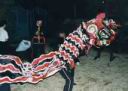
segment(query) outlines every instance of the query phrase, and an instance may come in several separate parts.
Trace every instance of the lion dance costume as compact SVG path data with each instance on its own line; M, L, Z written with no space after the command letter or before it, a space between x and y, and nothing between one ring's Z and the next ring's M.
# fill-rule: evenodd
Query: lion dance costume
M114 35L115 37L115 32L110 28L105 29L103 26L96 22L101 22L101 20L97 21L96 19L87 22L83 22L77 29L68 35L65 39L63 45L62 43L58 50L58 51L51 52L47 54L42 54L40 57L33 60L32 63L25 62L23 63L20 59L19 57L10 55L4 55L0 56L0 84L7 83L16 83L20 82L25 83L27 82L32 83L37 83L42 80L48 77L53 75L63 68L75 68L75 66L74 59L78 57L80 55L81 51L85 50L87 54L92 45L93 46L96 46L109 45L113 39ZM10 74L6 74L7 71Z

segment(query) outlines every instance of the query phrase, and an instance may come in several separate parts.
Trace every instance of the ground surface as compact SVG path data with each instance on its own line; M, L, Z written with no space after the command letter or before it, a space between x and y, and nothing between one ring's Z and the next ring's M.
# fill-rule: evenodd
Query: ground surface
M124 54L116 54L117 58L108 66L109 60L109 56L107 52L103 52L101 58L97 60L93 60L93 59L95 55L95 51L91 51L88 56L79 57L81 62L79 66L77 66L75 76L75 81L77 84L78 85L74 85L73 91L128 91L128 55ZM64 80L58 73L53 76L35 85L31 84L27 84L19 85L21 84L13 85L12 86L12 91L63 91L64 81Z

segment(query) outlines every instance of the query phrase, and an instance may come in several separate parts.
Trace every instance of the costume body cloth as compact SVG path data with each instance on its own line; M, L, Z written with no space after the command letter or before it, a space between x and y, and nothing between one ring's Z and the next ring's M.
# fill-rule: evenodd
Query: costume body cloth
M89 50L93 45L94 45L98 38L97 37L95 31L91 31L90 33L85 30L87 29L82 29L84 28L80 25L77 29L68 35L65 39L63 45L62 43L58 50L58 51L51 52L47 54L42 54L40 57L33 60L32 63L24 62L21 61L19 57L15 56L8 55L4 55L0 56L0 84L7 83L16 83L20 82L25 83L27 82L32 83L37 83L42 80L53 75L59 71L64 68L68 70L73 69L75 68L75 64L74 59L75 59L80 55L81 51L85 50L87 54ZM8 72L9 72L9 75L5 73Z
M87 46L92 46L87 43L89 41L89 37L84 33L82 32L84 32L80 27L72 33L69 34L65 40L63 44L62 43L58 51L51 52L48 54L44 54L42 55L38 58L34 59L32 63L23 63L17 56L5 55L0 56L0 73L1 75L0 80L0 84L5 83L12 83L23 82L37 83L43 79L44 79L54 74L63 68L71 68L71 69L75 67L74 59L78 57L80 52L80 51L84 50ZM7 75L6 72L10 72L10 75Z

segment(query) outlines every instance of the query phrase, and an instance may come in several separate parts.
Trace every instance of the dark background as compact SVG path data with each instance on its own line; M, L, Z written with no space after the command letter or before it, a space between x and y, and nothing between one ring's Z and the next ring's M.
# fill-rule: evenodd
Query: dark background
M122 45L122 46L127 45L128 39L128 25L127 27L128 21L128 0L0 0L0 20L7 20L7 29L9 33L10 39L10 41L15 41L25 39L31 39L34 34L36 30L36 26L35 23L38 18L42 19L43 21L43 29L44 33L47 38L56 38L57 34L61 31L65 29L67 32L66 26L69 26L73 24L72 23L68 21L74 20L78 20L82 19L87 20L94 18L99 11L105 11L107 15L107 17L112 18L119 22L122 26L120 29L120 41ZM69 25L68 24L64 26L63 25L64 21L66 22L66 19L69 24ZM63 29L62 30L62 25L63 27Z

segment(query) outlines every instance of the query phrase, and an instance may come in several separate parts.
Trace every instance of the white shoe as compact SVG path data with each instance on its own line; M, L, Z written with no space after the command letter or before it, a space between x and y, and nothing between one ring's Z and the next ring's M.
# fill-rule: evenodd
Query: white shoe
M76 62L76 65L80 65L80 62Z

